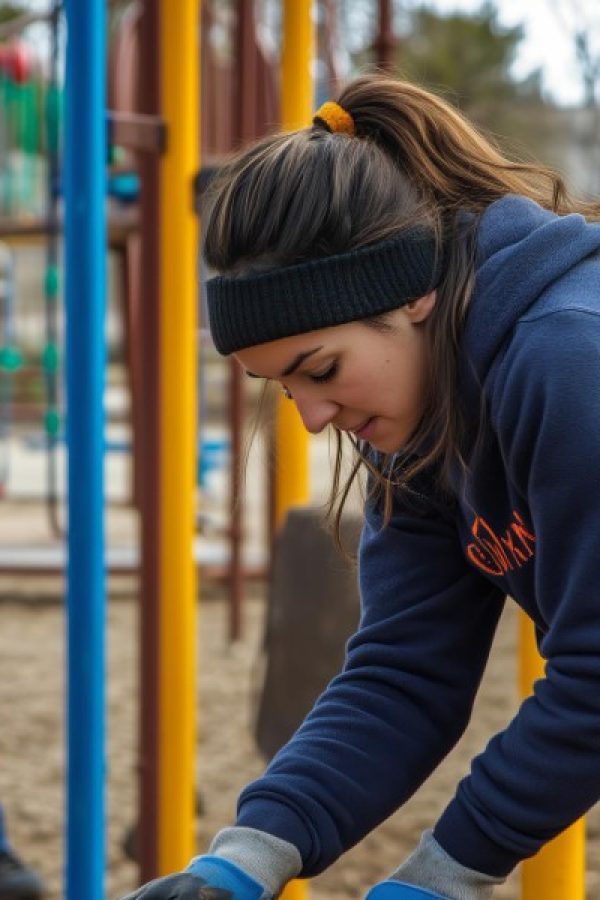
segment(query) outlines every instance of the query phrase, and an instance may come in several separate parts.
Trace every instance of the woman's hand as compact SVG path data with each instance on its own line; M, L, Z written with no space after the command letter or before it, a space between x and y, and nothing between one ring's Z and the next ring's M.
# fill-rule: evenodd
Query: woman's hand
M122 898L122 900L234 900L234 896L230 891L209 885L202 877L186 872L182 872L154 880Z
M153 880L120 900L273 900L273 894L246 871L246 869L226 859L213 855L202 855L193 859L188 868L184 871Z
M207 854L195 857L185 871L154 880L129 894L120 900L272 900L279 895L287 882L298 875L302 866L302 861L298 850L286 841L264 832L244 827L230 827L223 830L215 837Z

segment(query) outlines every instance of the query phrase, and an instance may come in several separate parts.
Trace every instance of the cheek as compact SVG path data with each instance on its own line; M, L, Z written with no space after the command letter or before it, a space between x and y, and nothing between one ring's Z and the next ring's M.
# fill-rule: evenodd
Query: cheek
M412 357L408 355L388 372L386 380L386 388L380 394L398 414L405 414L409 415L420 414L425 402L426 388L425 368L420 357Z

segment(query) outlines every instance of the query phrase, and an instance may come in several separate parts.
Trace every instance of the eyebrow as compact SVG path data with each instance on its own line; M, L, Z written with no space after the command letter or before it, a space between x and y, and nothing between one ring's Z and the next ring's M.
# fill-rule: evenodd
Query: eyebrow
M279 377L282 378L289 376L307 359L322 349L322 345L321 345L310 350L298 354L286 368L282 372ZM246 373L248 377L255 378L263 377L247 370Z

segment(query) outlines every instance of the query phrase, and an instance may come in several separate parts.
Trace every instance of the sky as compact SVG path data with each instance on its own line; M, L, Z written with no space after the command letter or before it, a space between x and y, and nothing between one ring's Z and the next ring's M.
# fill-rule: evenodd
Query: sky
M495 4L500 24L510 26L522 24L525 32L513 70L514 76L521 78L538 67L542 67L543 89L555 102L563 105L580 104L583 98L582 80L574 49L574 31L582 24L586 24L591 46L600 67L600 0L496 0ZM472 12L481 6L480 0L429 0L429 5L442 13L456 10Z

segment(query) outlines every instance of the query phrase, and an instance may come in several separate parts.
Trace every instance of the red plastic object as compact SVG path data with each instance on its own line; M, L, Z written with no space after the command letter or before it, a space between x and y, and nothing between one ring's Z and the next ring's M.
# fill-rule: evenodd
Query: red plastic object
M23 84L28 81L31 75L32 67L31 53L23 42L14 42L7 45L0 45L0 70L17 84Z

